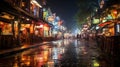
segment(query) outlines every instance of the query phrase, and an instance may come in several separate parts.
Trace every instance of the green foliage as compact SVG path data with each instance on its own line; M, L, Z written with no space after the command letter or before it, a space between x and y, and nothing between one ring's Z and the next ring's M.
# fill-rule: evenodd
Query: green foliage
M80 26L84 23L85 23L87 19L86 18L91 16L96 10L98 7L99 9L99 5L98 0L79 0L78 3L79 10L78 11L75 16L76 21L78 24L78 26Z

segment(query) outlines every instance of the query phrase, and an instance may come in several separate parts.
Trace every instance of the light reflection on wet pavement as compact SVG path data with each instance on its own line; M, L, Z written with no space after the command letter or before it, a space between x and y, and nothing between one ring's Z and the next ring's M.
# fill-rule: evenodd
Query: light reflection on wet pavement
M44 45L34 48L30 49L20 53L18 53L14 55L2 58L0 58L0 67L94 67L96 64L96 67L99 67L99 63L96 59L97 56L99 56L99 53L97 49L94 49L96 44L94 42L90 42L83 40L75 40L65 39L67 40L62 40L53 42L53 44L48 44Z

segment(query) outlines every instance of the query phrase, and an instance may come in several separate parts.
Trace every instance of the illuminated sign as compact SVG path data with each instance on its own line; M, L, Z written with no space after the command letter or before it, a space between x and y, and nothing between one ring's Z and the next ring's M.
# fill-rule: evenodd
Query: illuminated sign
M97 24L101 21L99 19L93 19L93 24Z

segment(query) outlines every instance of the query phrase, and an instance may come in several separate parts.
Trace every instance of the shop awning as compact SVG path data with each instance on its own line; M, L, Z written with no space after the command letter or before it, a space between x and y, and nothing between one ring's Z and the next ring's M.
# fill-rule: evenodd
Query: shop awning
M43 24L47 24L51 27L55 26L54 25L50 23L43 19L39 19L37 23L36 24L42 23Z
M106 22L98 24L99 27L105 27L105 26L110 24L114 22L111 21L106 21Z

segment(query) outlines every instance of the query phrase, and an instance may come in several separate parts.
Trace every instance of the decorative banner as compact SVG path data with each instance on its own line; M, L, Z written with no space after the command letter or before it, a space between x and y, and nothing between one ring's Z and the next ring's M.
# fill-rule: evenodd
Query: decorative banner
M44 7L43 12L43 19L47 20L48 16L48 12Z

